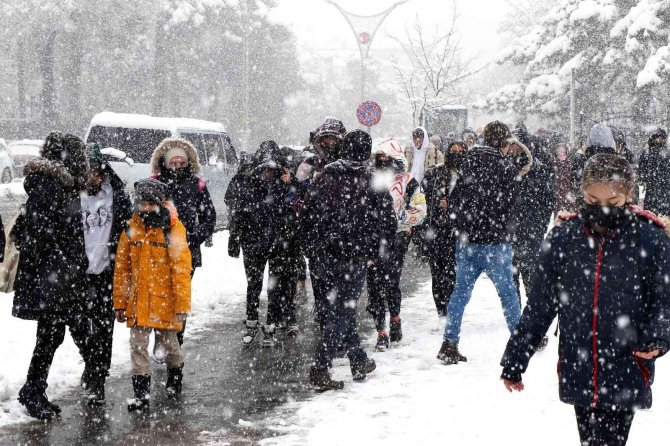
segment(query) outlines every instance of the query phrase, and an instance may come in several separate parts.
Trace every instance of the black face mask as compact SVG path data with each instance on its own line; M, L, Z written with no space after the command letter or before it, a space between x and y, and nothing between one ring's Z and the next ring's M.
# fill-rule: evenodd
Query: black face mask
M138 211L138 214L143 221L146 226L152 228L161 227L165 226L169 221L169 214L166 208L161 207L160 212L150 212Z
M459 169L462 165L465 159L466 155L465 153L453 152L447 152L445 159L445 164L449 167L453 167Z
M604 206L589 204L584 204L579 214L591 225L595 225L609 229L613 229L620 225L624 219L629 213L628 206Z
M316 145L318 146L317 151L320 157L328 163L333 162L337 160L339 155L340 145L339 141L327 144L320 142Z
M383 170L394 170L394 160L390 159L384 159L386 160L378 159L375 162L374 166L376 169Z
M182 182L186 180L191 174L190 167L182 167L184 168L171 169L167 169L167 171L169 178L176 182Z

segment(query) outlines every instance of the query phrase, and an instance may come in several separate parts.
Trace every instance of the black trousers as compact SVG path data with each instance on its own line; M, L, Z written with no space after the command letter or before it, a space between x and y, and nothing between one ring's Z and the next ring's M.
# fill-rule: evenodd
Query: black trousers
M410 239L407 233L396 233L393 241L389 244L386 258L376 259L374 264L368 267L367 273L368 299L367 311L371 314L375 322L376 329L380 331L384 329L387 307L391 318L398 317L400 313L402 296L401 297L400 281L406 253Z
M183 323L182 328L177 334L177 339L181 347L183 344L185 330L186 324L186 319ZM193 278L195 271L196 267L192 266L190 276L191 274L191 279Z
M86 347L90 361L87 368L92 377L103 379L108 376L111 364L114 321L115 320L112 297L113 274L111 270L107 270L98 275L88 274L89 285L86 306L86 319L84 323L88 325L87 330L89 335Z
M527 290L532 283L533 277L539 257L544 237L545 232L537 229L533 230L521 230L517 229L517 239L513 244L513 277L520 297L521 295L520 289L521 277Z
M268 308L267 324L276 324L280 322L285 322L290 325L296 323L295 297L296 287L298 279L299 269L301 256L280 256L269 258Z
M429 256L429 262L432 279L432 292L437 312L439 316L446 316L448 302L454 288L456 279L455 238L445 238L436 243L435 247Z
M333 288L331 282L325 271L328 271L320 266L323 264L324 260L317 257L309 258L309 269L313 292L314 298L314 321L319 324L320 328L323 329L326 313L328 310L328 304L327 297L329 290Z
M57 349L63 342L65 334L66 326L69 326L70 333L82 356L87 367L91 362L87 340L89 336L86 318L77 319L70 324L45 317L38 320L36 336L36 342L28 371L26 385L31 385L40 387L46 389L49 371L53 361L54 355Z
M580 440L582 446L623 446L626 444L634 416L634 411L616 411L601 409L585 408L575 406L575 411Z
M255 255L247 252L243 252L243 261L247 283L247 290L246 313L247 320L253 320L258 321L259 315L260 296L262 289L264 272L268 257L263 255Z

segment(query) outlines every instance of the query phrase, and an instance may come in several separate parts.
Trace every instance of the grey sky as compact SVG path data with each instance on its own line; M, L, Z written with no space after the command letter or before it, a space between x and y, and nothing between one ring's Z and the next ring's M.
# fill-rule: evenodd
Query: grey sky
M350 51L357 55L357 45L348 24L338 11L331 5L322 0L279 0L279 5L273 14L275 19L291 26L297 37L299 51L321 51L325 50ZM483 61L491 60L499 46L497 35L500 21L511 10L506 0L457 0L456 4L460 15L459 27L462 33L463 48L471 55L477 54ZM432 31L442 22L449 23L451 1L446 0L411 0L396 8L382 25L376 36L370 51L377 49L400 49L390 36L395 35L402 38L407 24L414 23L416 16ZM393 0L335 0L344 8L352 12L363 15L379 13L395 2Z

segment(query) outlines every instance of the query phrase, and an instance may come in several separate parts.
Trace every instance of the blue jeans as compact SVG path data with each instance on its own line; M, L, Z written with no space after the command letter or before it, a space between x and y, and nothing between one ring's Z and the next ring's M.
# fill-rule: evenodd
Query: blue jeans
M346 346L349 359L352 365L361 364L367 360L366 352L360 347L360 338L357 331L356 311L357 303L364 286L366 270L366 262L360 262L336 261L328 259L324 259L314 265L316 269L315 273L320 276L328 290L324 305L322 332L322 337L316 348L314 365L317 370L327 370L331 365L339 346Z
M514 331L520 319L521 312L519 295L513 279L512 254L512 248L510 244L487 245L463 243L459 241L456 247L456 282L447 309L447 318L444 336L444 340L458 344L460 335L461 325L465 308L469 301L476 281L484 271L492 281L495 286L500 298L505 318L510 332Z

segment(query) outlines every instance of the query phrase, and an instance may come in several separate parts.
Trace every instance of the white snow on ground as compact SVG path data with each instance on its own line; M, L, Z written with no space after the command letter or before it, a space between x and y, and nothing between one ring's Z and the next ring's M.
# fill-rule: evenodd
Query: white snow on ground
M233 318L241 320L244 314L231 314L229 305L245 301L246 285L244 271L241 259L233 259L227 256L227 245L228 235L227 231L214 234L214 248L203 248L203 267L197 270L193 279L192 300L192 313L187 326L187 337L196 337L201 330L213 322ZM19 390L24 383L35 341L36 322L23 320L12 317L11 312L13 294L0 293L0 348L0 426L18 422L24 422L32 420L16 399ZM47 395L57 403L59 397L79 385L80 377L84 366L75 344L68 333L62 346L57 350L49 377ZM115 375L129 370L129 350L128 346L129 330L124 324L115 323L112 365L111 373Z
M429 281L419 291L404 299L402 312L404 337L401 345L383 353L371 353L379 368L363 383L352 383L347 360L337 360L333 377L345 380L345 390L318 394L309 400L289 403L277 409L267 421L267 427L276 431L278 437L262 440L262 446L309 445L405 445L409 444L482 445L550 445L561 446L579 444L573 408L559 401L556 368L557 356L557 340L552 334L548 349L534 357L524 378L526 390L519 394L508 394L499 378L501 369L498 364L509 335L495 289L489 280L479 279L470 304L466 309L460 347L469 362L454 366L443 366L435 357L441 343L441 333L435 332L434 308ZM657 369L654 408L637 413L630 435L629 446L663 443L659 439L670 439L670 425L666 422L670 409L670 359L662 358ZM365 343L368 352L372 351L374 337L372 333Z

